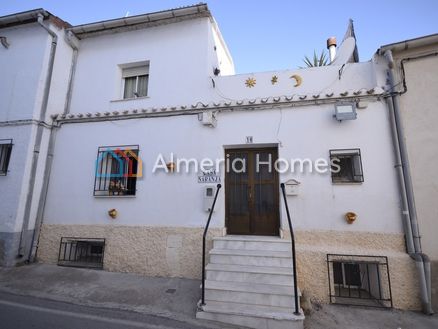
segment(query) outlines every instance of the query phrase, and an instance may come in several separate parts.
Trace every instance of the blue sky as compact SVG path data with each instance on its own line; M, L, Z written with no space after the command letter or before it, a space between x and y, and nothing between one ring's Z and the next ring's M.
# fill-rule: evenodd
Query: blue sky
M326 48L326 39L331 36L336 36L339 44L346 30L349 17L354 20L355 29L361 61L369 60L380 45L386 44L426 35L438 32L438 0L398 0L370 1L339 0L325 1L297 1L289 0L277 1L211 0L206 2L217 21L234 60L237 73L243 73L296 68L303 65L302 58L306 55L312 55L314 50L318 52ZM127 12L131 15L151 12L193 4L196 0L187 1L181 0L117 0L96 1L72 0L21 0L9 1L1 0L0 16L41 7L74 25L125 16Z

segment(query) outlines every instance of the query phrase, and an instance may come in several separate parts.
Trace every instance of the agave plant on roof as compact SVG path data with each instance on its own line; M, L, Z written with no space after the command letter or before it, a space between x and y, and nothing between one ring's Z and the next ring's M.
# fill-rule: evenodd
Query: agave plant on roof
M307 56L304 57L303 61L306 65L308 67L315 67L326 66L328 63L328 59L327 55L323 49L320 54L321 55L317 55L316 51L314 51L314 54L312 59L311 59Z

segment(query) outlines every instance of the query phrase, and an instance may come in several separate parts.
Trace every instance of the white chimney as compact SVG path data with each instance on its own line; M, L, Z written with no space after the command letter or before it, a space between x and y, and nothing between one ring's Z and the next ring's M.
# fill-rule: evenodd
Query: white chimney
M336 45L337 47L336 41L336 37L331 37L327 39L327 47L329 51L330 62L334 62L333 61L336 55Z

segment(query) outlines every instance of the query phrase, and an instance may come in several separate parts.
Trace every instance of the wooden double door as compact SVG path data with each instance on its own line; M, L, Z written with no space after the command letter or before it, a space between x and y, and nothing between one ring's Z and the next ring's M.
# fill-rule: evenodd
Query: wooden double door
M226 213L227 234L256 235L279 235L279 189L278 174L274 167L274 163L278 156L277 148L262 148L258 149L229 149L225 151L227 165L225 179Z

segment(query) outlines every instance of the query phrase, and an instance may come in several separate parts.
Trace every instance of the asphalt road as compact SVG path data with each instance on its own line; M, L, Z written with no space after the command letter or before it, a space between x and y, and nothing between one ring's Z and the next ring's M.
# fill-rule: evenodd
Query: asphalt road
M1 292L0 295L0 329L47 329L51 328L62 329L71 329L75 328L86 329L114 329L118 328L129 329L139 328L158 329L208 329L204 324L197 326L183 322L152 315L147 315L133 312L74 305L66 303L25 296L19 296Z

